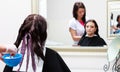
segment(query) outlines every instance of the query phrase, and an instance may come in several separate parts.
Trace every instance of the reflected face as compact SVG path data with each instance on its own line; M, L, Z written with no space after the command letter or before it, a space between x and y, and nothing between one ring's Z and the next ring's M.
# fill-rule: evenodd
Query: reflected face
M85 13L85 9L83 8L79 8L77 12L78 18L82 18L83 17Z
M89 22L85 25L87 26L85 27L87 35L94 35L94 34L96 30L95 24L93 22Z

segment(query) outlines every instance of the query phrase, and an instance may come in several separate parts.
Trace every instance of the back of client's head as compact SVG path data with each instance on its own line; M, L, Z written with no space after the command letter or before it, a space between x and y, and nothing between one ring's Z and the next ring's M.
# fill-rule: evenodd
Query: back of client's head
M16 47L20 47L19 46L21 42L27 33L28 34L31 36L32 44L31 42L31 47L34 51L34 54L35 52L37 56L42 58L44 60L43 50L44 48L45 43L47 36L47 30L46 32L47 28L47 23L45 19L41 16L37 14L32 14L28 16L24 21L19 30L19 32L17 38L15 42ZM26 38L29 39L29 37Z

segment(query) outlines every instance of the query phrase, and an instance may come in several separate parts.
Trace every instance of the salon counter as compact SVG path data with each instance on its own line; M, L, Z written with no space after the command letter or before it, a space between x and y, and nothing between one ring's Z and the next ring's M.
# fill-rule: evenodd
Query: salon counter
M82 46L73 46L67 45L69 46L63 46L59 45L61 46L47 46L45 47L51 48L59 52L106 52L107 50L107 46L101 47L96 47L88 46L90 47Z
M103 67L104 65L108 63L107 58L107 48L109 47L88 47L72 46L48 46L46 47L51 48L59 53L62 57L72 72L104 72Z

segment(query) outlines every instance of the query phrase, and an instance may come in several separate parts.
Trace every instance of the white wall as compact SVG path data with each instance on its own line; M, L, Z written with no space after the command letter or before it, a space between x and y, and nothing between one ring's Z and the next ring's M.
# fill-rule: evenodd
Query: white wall
M58 42L66 44L73 44L73 41L70 34L68 30L68 22L72 17L72 12L73 6L76 1L81 1L85 4L87 12L87 15L88 17L96 20L99 26L100 34L100 36L106 40L107 40L107 9L106 11L107 6L106 3L107 5L107 0L47 0L47 13L48 29L48 40L52 40Z
M20 26L23 22L23 21L26 17L27 15L31 13L31 0L1 0L0 3L0 10L1 8L0 13L0 44L13 43L15 42L18 31L18 30Z
M7 43L13 44L15 41L17 36L18 30L20 26L23 22L23 21L26 17L27 16L31 13L31 0L0 0L0 44L9 44ZM0 63L0 72L4 72L1 70L3 70L5 65L1 60Z

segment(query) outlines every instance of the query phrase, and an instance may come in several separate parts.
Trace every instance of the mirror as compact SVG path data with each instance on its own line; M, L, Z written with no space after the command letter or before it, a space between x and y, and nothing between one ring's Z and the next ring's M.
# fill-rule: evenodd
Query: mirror
M120 34L120 25L119 27L120 23L120 1L118 0L108 0L108 4L107 2L108 7L107 10L108 8L107 14L108 14L107 18L108 30L108 38L113 38L118 35Z
M47 38L48 44L51 43L50 45L72 45L73 43L73 41L69 32L68 23L69 21L72 17L72 12L73 6L76 1L79 1L77 0L69 0L71 1L67 0L39 0L39 14L44 15L42 16L46 17L48 24L48 40ZM86 8L86 13L87 11L86 16L87 16L91 19L95 19L97 22L99 26L99 33L102 38L107 42L107 26L106 21L107 23L106 18L107 18L106 15L106 10L107 12L106 7L107 9L106 4L107 1L105 0L98 0L100 1L92 0L79 0L81 1L85 4ZM95 2L96 4L94 4ZM95 5L97 4L97 6Z
M68 52L71 48L75 49L76 47L73 47L72 48L73 41L69 32L68 28L68 24L69 20L73 17L72 15L72 11L74 3L79 0L76 0L49 0L51 1L47 0L32 0L37 3L38 1L38 6L35 7L37 8L34 8L34 5L32 9L36 9L36 13L38 13L44 17L45 17L48 23L48 34L47 43L46 45L51 48L57 48L56 50L64 51L64 49L68 50ZM86 7L86 16L90 19L95 19L97 21L99 28L99 33L102 38L109 44L110 42L110 40L108 40L107 33L107 7L108 9L107 4L108 1L106 0L80 0L80 1L84 3ZM107 49L107 47L89 47L91 49L91 53L93 50L93 52L95 51L91 48L97 49L98 51L102 48L103 49ZM84 50L89 51L88 47ZM78 48L83 48L81 47L77 47ZM70 51L75 51L73 50L72 50ZM81 51L80 49L79 51ZM97 4L94 4L95 3Z

